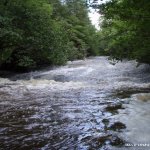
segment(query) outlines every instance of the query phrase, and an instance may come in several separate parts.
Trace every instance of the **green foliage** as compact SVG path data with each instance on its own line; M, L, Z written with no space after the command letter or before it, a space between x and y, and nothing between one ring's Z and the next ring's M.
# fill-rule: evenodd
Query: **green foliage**
M103 14L104 19L103 20L102 24L101 37L101 42L102 48L106 51L108 51L112 58L119 59L127 58L131 59L135 59L140 62L150 63L150 50L149 52L150 45L149 41L150 35L150 1L148 0L141 1L137 0L112 0L112 1L105 3L107 4L102 4L100 7L100 13Z
M65 64L67 60L81 59L87 56L92 55L98 55L98 45L95 28L92 25L88 17L88 9L84 0L67 0L63 3L59 0L1 0L0 3L0 67L26 68L30 68L45 64L56 65L60 65Z

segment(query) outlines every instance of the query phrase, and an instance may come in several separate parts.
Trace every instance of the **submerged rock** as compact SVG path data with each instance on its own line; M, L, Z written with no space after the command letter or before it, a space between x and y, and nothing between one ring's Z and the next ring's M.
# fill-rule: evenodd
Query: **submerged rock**
M119 147L125 145L125 141L121 139L121 138L116 135L108 134L110 135L105 135L98 138L98 142L100 142L102 147L102 145L105 145L109 144L113 146L118 146Z
M116 131L119 131L126 128L126 125L121 122L115 122L114 124L110 125L110 127L108 129Z
M121 103L116 103L118 104L115 103L113 104L108 105L105 109L105 111L112 112L110 113L114 114L118 113L118 109L125 109L123 108Z

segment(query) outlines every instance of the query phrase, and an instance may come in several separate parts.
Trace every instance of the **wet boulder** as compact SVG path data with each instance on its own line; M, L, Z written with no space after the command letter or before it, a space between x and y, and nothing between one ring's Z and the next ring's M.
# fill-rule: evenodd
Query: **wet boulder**
M108 105L105 109L105 111L111 112L113 114L118 113L118 109L125 109L122 107L122 103L116 103Z

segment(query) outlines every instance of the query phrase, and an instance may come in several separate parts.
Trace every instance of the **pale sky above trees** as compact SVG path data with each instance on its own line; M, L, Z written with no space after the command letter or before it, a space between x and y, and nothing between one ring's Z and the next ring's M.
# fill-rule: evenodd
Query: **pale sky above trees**
M96 28L97 29L99 30L100 29L99 25L100 21L100 15L97 11L99 10L91 9L89 14L90 20L91 18L92 23ZM107 1L111 1L109 0L101 0L103 1L99 0L98 0L98 4L106 3Z

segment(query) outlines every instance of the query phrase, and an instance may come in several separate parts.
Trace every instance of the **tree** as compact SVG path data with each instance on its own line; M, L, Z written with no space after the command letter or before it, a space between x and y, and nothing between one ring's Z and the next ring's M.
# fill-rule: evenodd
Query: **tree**
M94 55L98 54L96 34L96 30L92 25L88 17L88 8L84 0L67 0L63 3L59 0L24 0L26 1L18 0L1 0L0 3L0 60L0 64L1 68L22 69L37 67L44 64L53 65L61 65L65 64L68 60L81 59L85 57L90 55Z
M149 41L150 35L150 1L146 0L142 1L136 0L113 0L104 4L100 5L100 13L103 14L104 19L102 23L102 27L101 34L105 37L101 39L101 41L105 41L106 45L105 44L105 49L108 50L112 58L120 59L127 58L131 59L135 59L140 62L150 63L150 53L149 49L150 45Z
M56 24L54 20L51 17L53 9L51 5L45 0L28 0L24 1L20 0L12 0L5 3L0 1L1 13L1 31L0 35L1 41L1 64L4 60L6 65L10 65L16 67L27 67L32 66L33 68L36 64L53 63L58 63L58 58L54 59L53 60L54 54L56 57L58 49L60 54L65 53L65 46L66 41L64 41L65 32L61 29L61 23L59 22ZM60 56L59 61L64 62L64 60L60 60Z

